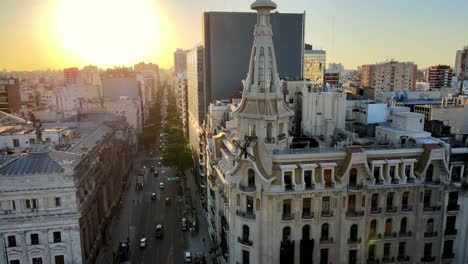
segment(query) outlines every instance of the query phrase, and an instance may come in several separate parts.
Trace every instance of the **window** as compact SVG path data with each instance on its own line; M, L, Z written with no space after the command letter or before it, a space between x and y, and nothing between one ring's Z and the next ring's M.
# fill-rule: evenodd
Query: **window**
M386 235L390 235L392 231L392 220L393 219L389 218L386 220L385 227L385 233Z
M325 168L324 173L325 186L329 187L332 186L333 182L332 181L332 170L330 169L326 169Z
M13 139L13 145L15 148L20 147L19 139Z
M431 163L428 167L428 168L426 172L426 181L428 182L432 182L433 180L433 173L434 167Z
M385 243L384 246L384 257L386 258L390 257L391 249L391 244L389 243Z
M328 240L329 238L329 225L326 223L324 223L321 228L321 239L324 240Z
M253 197L248 196L246 197L246 201L247 213L248 213L252 214L253 212Z
M247 225L243 225L243 229L242 236L243 241L248 241L249 239L249 227Z
M374 167L373 172L374 178L377 180L379 180L380 172L380 167Z
M312 172L311 170L308 170L304 171L304 176L305 188L308 189L312 189Z
M371 208L378 208L378 204L379 196L377 193L373 193L375 194L372 194L371 199Z
M242 263L245 264L249 264L250 262L250 260L249 251L246 250L242 250Z
M355 224L351 226L350 231L350 240L352 241L356 241L358 240L357 235L358 237L358 226Z
M282 236L283 241L290 240L291 238L291 228L287 226L288 227L284 227L283 230L283 238Z
M456 216L447 216L446 227L446 233L449 234L453 234L455 232Z
M310 215L311 211L311 198L304 198L303 201L303 215Z
M352 186L356 186L357 184L357 170L356 168L352 168L350 171L349 178L349 185Z
M8 247L16 247L17 245L16 241L16 237L13 235L7 237L8 243Z
M448 209L457 209L458 205L458 192L451 192L449 193L448 204Z
M404 209L408 209L409 207L409 192L404 192L402 196L402 208Z
M443 257L448 258L452 258L453 252L453 240L446 240L444 243L443 253Z
M377 231L377 220L373 219L372 221L371 219L370 228L370 235L371 237L375 237L377 234L376 229Z
M37 234L32 234L30 235L31 241L31 245L38 245L39 243L39 235Z
M398 257L403 257L405 256L406 242L401 242L399 243L398 252Z
M349 264L356 264L357 262L357 250L350 250L349 253Z
M328 257L329 253L329 249L327 248L322 248L320 251L320 264L329 264Z
M20 264L20 260L10 260L9 264Z
M356 195L349 195L348 198L348 212L355 212L356 206Z
M248 172L248 186L251 187L255 187L255 173L253 169L249 169Z
M310 227L309 225L305 225L304 227L303 225L302 232L302 240L310 240Z
M402 234L406 234L407 230L407 219L408 218L404 217L401 219L400 226L400 233Z
M374 244L370 245L369 244L368 259L370 260L374 260L375 258L376 245Z
M290 189L288 190L293 189L292 177L292 173L291 171L288 171L284 172L284 179L285 189Z
M61 232L57 231L59 232L53 232L53 239L54 243L58 243L62 242L61 237Z
M40 257L36 258L33 258L32 260L32 264L43 264L42 258Z
M60 197L55 197L55 199L54 197L55 207L60 207L61 205L61 201Z
M411 165L406 165L405 168L405 173L406 177L410 177L411 175Z
M434 220L431 218L432 219L428 219L426 223L426 233L430 233L429 234L433 233Z
M328 196L322 198L322 211L325 212L330 212L330 197Z
M424 246L424 257L426 258L430 258L432 254L432 243L425 243Z
M459 166L454 166L453 168L452 166L451 179L451 180L455 182L459 182L461 177L460 178L461 174L461 168L463 167Z
M291 199L286 199L284 200L283 201L283 216L287 216L287 217L291 216Z
M388 193L387 196L386 207L387 205L387 210L392 209L393 209L393 201L394 193L392 192L390 193Z
M390 166L389 170L389 174L392 180L394 179L396 175L395 172L395 166Z
M424 193L424 208L430 208L431 206L431 191L429 190L425 190Z
M35 144L35 138L30 138L29 140L29 144L32 144L30 145Z
M63 255L61 255L53 257L55 258L55 264L65 264L65 260Z

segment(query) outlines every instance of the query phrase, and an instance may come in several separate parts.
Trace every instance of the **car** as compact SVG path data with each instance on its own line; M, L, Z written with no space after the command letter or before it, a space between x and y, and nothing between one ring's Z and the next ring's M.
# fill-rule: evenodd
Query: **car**
M159 223L156 227L156 233L155 231L156 238L162 238L163 236L163 226L160 224Z
M164 183L161 182L159 185L160 190L161 189L164 189Z
M158 171L154 171L153 175L156 177L160 174L159 173Z
M184 262L187 263L193 263L192 256L191 252L184 252Z
M158 161L158 166L161 166L162 163L160 162L162 161Z
M141 238L140 241L139 245L141 249L142 248L146 248L147 240L147 238Z
M171 203L171 202L170 198L166 197L168 198L165 198L165 203L166 205L170 205Z
M152 193L151 196L151 200L156 200L157 198L157 197L156 193Z
M187 231L187 220L186 218L182 218L181 221L182 232L183 231Z

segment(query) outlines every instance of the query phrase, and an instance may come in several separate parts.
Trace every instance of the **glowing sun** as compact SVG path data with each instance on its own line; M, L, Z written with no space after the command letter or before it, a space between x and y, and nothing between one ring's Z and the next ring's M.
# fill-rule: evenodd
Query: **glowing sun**
M60 0L57 4L54 16L54 22L56 34L64 49L82 62L108 66L130 64L147 59L156 48L159 33L158 18L154 9L146 0Z

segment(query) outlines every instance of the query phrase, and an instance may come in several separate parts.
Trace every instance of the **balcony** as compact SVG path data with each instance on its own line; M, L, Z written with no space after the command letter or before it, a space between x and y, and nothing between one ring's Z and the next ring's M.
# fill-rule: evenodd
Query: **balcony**
M379 264L380 262L378 258L373 257L369 257L367 261L367 264Z
M391 184L399 184L400 180L401 179L396 178L392 178L391 180Z
M387 207L386 210L387 213L396 213L397 211L397 207L395 206L391 206L393 207Z
M286 139L286 134L283 133L283 134L278 135L278 141L280 141Z
M445 254L445 252L442 256L442 259L445 260L449 260L454 259L455 254L453 252L451 253Z
M363 189L363 184L348 184L347 186L348 190L355 191L359 191Z
M400 230L399 235L399 236L403 238L404 237L410 237L412 236L412 232L411 231L401 232Z
M349 211L347 212L346 213L346 217L349 218L356 218L364 216L364 211Z
M382 208L380 207L371 207L370 212L372 214L378 214L382 213Z
M379 232L377 235L377 233L375 234L370 234L369 236L369 240L379 240L383 237L382 236Z
M306 184L305 186L305 190L311 190L315 189L315 184Z
M302 218L305 219L310 219L314 218L314 212L308 211L303 211L302 214Z
M434 232L424 232L424 237L427 238L432 238L437 237L438 233L433 231Z
M245 192L249 193L256 192L256 186L254 185L250 185L244 186L246 185L240 185L239 183L239 189L241 192Z
M335 187L335 183L333 182L325 182L325 188L334 188Z
M445 236L456 236L458 232L458 230L456 229L446 229L444 233Z
M294 191L295 187L294 189L295 186L291 184L285 184L285 191Z
M415 183L415 178L414 177L411 177L407 178L407 183Z
M375 185L383 185L384 181L381 179L376 179L375 181Z
M383 237L386 239L395 238L397 237L397 233L395 232L392 232L388 233L384 233Z
M430 213L433 212L437 212L441 210L441 206L424 206L423 211L426 212Z
M266 137L265 139L265 143L268 144L274 144L275 142L275 138L273 137Z
M238 242L244 245L248 246L252 246L253 244L253 242L249 240L239 237L238 238Z
M398 262L408 262L410 261L410 257L408 256L398 256L397 259Z
M243 212L239 210L236 210L236 215L241 217L245 219L247 219L254 220L255 218L255 214L252 212Z
M362 239L360 238L349 238L347 242L351 245L352 244L357 244L361 243Z
M283 213L282 216L282 220L286 221L290 221L294 219L294 214L290 213L292 212L286 212L288 213Z
M421 262L428 263L435 262L436 258L435 256L426 256L422 258L421 257Z
M393 257L382 257L382 263L391 263L395 262L395 258Z
M456 204L449 204L447 207L447 211L452 212L461 210L460 209L460 205Z
M320 244L331 244L333 243L333 239L332 237L328 237L324 238L326 237L321 237L320 240Z
M440 185L441 181L440 183L440 180L425 180L425 181L424 183L431 186L436 186Z
M412 210L412 206L410 205L403 205L401 209L402 212L411 212Z
M328 210L326 211L321 211L321 217L327 217L325 218L332 217L333 217L334 214L332 210Z

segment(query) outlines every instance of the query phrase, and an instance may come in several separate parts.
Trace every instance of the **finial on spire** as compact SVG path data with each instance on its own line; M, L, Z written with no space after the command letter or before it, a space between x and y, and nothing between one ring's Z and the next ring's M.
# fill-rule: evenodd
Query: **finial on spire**
M251 4L251 9L256 10L262 9L266 9L273 10L277 8L277 6L273 1L269 0L256 0L255 2Z

